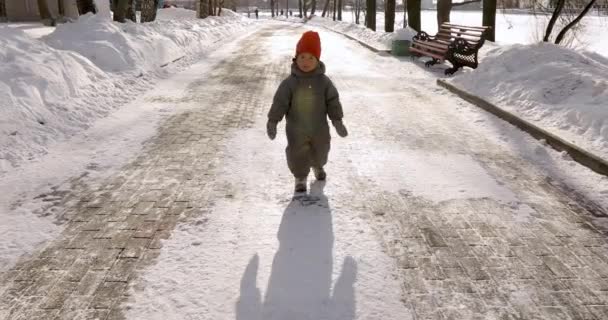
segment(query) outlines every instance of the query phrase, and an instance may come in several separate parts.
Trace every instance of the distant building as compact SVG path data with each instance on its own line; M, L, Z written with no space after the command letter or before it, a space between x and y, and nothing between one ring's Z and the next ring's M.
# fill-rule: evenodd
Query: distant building
M5 0L6 12L6 19L9 21L35 21L40 20L40 18L37 0ZM77 4L77 0L62 0L64 5L64 16L73 18L77 18L79 14ZM47 1L50 12L54 17L59 16L58 1Z

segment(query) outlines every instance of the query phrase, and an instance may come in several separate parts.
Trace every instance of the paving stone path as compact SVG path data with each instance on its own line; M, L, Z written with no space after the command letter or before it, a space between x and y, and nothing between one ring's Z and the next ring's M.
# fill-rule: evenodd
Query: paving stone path
M589 222L590 214L566 193L528 166L525 160L512 156L497 147L474 153L478 146L454 142L463 137L480 144L487 143L472 132L437 128L435 137L423 136L424 147L411 138L430 111L419 110L409 128L410 139L403 141L403 130L394 123L375 127L370 123L371 136L393 142L404 148L434 148L472 154L508 186L524 195L520 206L510 207L490 199L464 199L432 203L402 190L384 191L374 183L374 177L354 168L346 169L353 190L367 190L355 198L331 200L337 205L365 215L374 227L387 253L397 261L403 288L403 301L419 319L608 319L608 244L605 231ZM212 210L215 198L226 194L215 168L221 166L226 138L251 125L265 114L269 97L263 95L283 77L288 58L260 60L260 56L270 56L268 45L276 34L296 37L303 29L268 26L242 42L242 50L236 51L199 80L188 84L187 93L177 103L198 104L197 108L182 112L167 120L139 157L97 188L89 190L79 182L83 177L73 179L74 189L68 193L41 195L50 199L61 199L52 208L66 228L60 236L31 257L22 259L16 266L0 274L0 319L97 319L110 320L125 319L120 305L129 299L129 286L135 283L141 270L153 263L160 253L162 239L167 239L179 223L195 220L201 223ZM412 102L432 99L433 92L394 90L389 86L384 89ZM366 98L362 92L360 109L352 113L352 124L363 126L371 116L363 108ZM357 91L359 84L344 74L336 77L338 87ZM439 117L447 124L453 120L447 114ZM523 207L530 209L525 219L520 217ZM350 157L345 153L334 156Z

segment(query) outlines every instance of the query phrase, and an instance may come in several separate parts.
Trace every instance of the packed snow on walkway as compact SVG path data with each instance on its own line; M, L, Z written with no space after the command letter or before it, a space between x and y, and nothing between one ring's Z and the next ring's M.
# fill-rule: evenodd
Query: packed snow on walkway
M89 178L96 175L100 179L111 174L112 170L127 162L140 150L142 142L155 133L155 127L160 118L172 112L171 106L149 105L142 103L128 104L154 86L156 82L203 58L222 41L228 41L251 32L252 22L224 8L222 16L196 20L194 11L179 9L159 9L157 22L142 24L128 23L120 24L110 21L107 15L85 15L75 22L60 25L52 32L46 28L38 29L31 24L0 24L0 151L0 270L7 268L21 255L32 251L40 244L56 235L60 230L52 213L44 217L38 215L60 200L62 196L36 197L42 194L58 194L73 187L67 179L85 173ZM173 89L168 83L166 88L156 88L156 93ZM33 34L27 30L36 30Z

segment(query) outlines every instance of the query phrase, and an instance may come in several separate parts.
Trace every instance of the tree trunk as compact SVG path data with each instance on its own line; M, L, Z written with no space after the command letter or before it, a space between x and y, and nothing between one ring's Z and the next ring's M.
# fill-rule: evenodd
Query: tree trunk
M367 0L367 5L366 22L366 26L370 29L374 31L376 31L376 0Z
M0 22L6 21L7 20L7 16L6 5L5 0L0 0Z
M129 1L130 0L114 0L113 3L113 20L119 22L123 23L125 22Z
M407 0L403 0L403 5L404 13L403 18L404 16L403 24L403 28L406 28L407 26L408 19L407 16Z
M311 11L310 16L311 14L311 16L315 14L316 10L316 8L317 0L312 0Z
M308 16L308 4L307 0L302 0L302 9L303 17L306 19Z
M421 31L421 0L408 0L407 9L408 21L408 25L413 29L416 31Z
M270 0L271 13L271 17L273 17L275 16L274 13L275 4L274 6L274 0Z
M356 24L360 24L360 15L362 8L361 9L362 0L354 0L355 2L355 22Z
M137 22L137 18L136 13L134 0L129 0L128 3L128 8L126 14L126 18L134 22Z
M385 31L388 32L393 32L394 30L395 18L396 0L385 0Z
M44 24L48 24L52 25L56 24L49 10L47 0L37 0L37 1L40 17Z
M497 0L483 0L483 12L482 25L491 27L486 33L487 37L486 40L495 41L496 14Z
M438 28L445 22L449 22L450 20L450 14L452 6L452 0L438 0L437 3L437 18Z
M60 18L60 19L65 16L65 11L64 0L57 0L58 14Z
M329 6L330 0L326 0L322 14L322 17L325 17L327 13Z
M96 13L96 8L93 0L77 0L77 6L79 14L79 15L83 15L88 13L89 12ZM112 2L115 7L114 3L117 1L113 0Z
M302 1L304 0L298 0L299 13L299 17L302 18L303 16L303 6Z
M338 0L338 20L342 22L343 0Z
M198 0L198 4L197 9L198 18L203 19L208 17L209 15L209 6L208 8L209 3L208 0Z
M333 21L336 21L337 12L336 7L337 9L337 0L333 0L332 15Z
M556 22L565 4L565 0L557 0L557 2L552 16L547 26L543 40L544 42L548 42L553 29Z
M556 38L555 43L556 44L560 44L568 30L569 30L577 24L588 12L593 6L595 4L596 0L591 0L586 6L580 14L571 22L564 27L560 32Z
M138 0L141 1L141 19L140 19L142 23L149 22L151 22L155 20L157 8L158 0Z

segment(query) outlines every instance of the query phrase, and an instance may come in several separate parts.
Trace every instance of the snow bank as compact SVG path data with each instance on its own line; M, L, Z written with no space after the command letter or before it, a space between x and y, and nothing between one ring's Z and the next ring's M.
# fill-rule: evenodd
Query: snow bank
M608 59L598 54L589 52L579 52L566 48L550 44L541 43L530 45L515 45L498 47L487 52L485 57L476 70L468 70L450 80L456 85L485 98L503 108L604 158L608 160Z
M98 119L108 115L110 111L136 97L137 93L147 88L150 82L162 74L161 66L178 58L203 52L212 47L214 43L240 31L253 22L226 9L222 10L222 16L196 20L194 11L179 9L159 9L158 21L143 24L129 23L121 24L110 21L106 16L89 14L81 17L78 21L58 26L54 32L39 39L34 38L18 28L0 25L0 130L0 175L28 159L32 159L45 152L49 144L73 135L87 128Z

